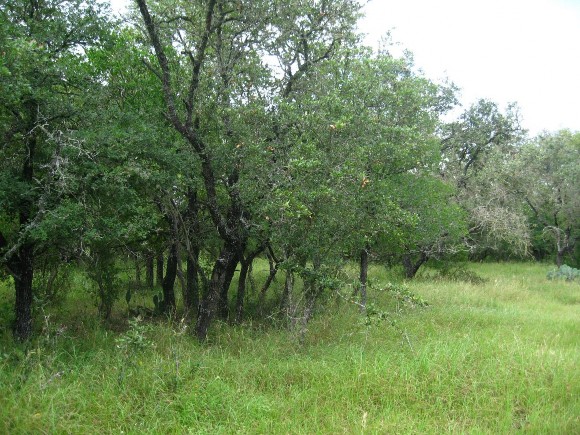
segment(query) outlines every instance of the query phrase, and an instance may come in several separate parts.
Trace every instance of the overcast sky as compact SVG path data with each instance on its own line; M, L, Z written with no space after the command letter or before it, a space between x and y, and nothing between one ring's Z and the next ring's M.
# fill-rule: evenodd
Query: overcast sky
M360 23L360 30L367 35L366 44L375 46L383 34L390 30L394 41L414 53L416 65L431 79L448 78L462 89L461 102L466 106L480 98L489 98L504 107L508 102L517 102L520 106L524 126L533 134L546 130L565 128L580 131L580 0L371 0L364 9L366 16ZM120 10L130 0L112 0L114 9Z
M361 31L368 34L366 44L375 44L382 34L392 28L393 39L414 53L416 65L424 70L427 77L435 79L447 77L462 89L462 103L468 105L480 98L489 98L503 106L512 100L520 105L524 125L533 135L544 129L553 130L564 128L580 131L580 0L390 0L371 0L365 8L366 17L360 24Z

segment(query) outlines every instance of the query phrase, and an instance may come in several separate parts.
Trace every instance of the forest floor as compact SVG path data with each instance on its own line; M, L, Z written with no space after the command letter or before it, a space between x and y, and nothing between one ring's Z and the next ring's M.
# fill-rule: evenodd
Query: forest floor
M333 433L510 433L514 432L580 434L580 284L546 280L549 265L521 263L467 265L467 269L450 275L427 269L416 280L404 282L380 266L371 268L368 316L362 316L356 306L340 298L329 298L309 326L303 341L284 327L249 320L239 327L216 323L207 344L198 344L182 321L124 322L127 306L117 305L115 321L105 328L98 320L94 306L84 290L71 291L58 309L49 307L37 312L38 337L25 345L14 345L9 332L13 295L7 282L0 285L0 433Z

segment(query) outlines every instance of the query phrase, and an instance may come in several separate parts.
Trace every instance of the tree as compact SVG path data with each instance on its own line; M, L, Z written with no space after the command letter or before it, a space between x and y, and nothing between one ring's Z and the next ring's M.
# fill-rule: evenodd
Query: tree
M144 0L136 0L146 32L157 59L149 68L162 84L167 119L191 147L191 151L199 160L203 185L203 199L222 242L219 254L215 261L207 290L201 303L196 325L196 334L202 341L206 338L209 325L219 305L227 302L227 291L236 266L243 256L249 242L252 213L243 200L243 187L253 197L254 183L241 183L244 172L250 173L254 168L244 167L245 146L252 151L262 151L262 159L270 157L263 150L265 137L274 142L282 134L280 122L265 122L273 128L266 132L258 120L268 120L267 107L290 102L301 81L315 70L316 65L330 58L343 41L347 40L355 21L357 2L346 0L335 2L322 0L314 4L297 1L280 3L262 2L234 2L222 0L211 0L204 5L176 2L170 6L178 13L169 17L163 4L149 4ZM276 79L274 68L261 60L259 53L275 55L281 66L282 79ZM158 18L162 9L166 17Z
M580 134L564 130L551 134L542 134L522 147L519 155L517 168L522 179L521 188L526 204L531 215L530 219L536 233L541 238L551 240L554 246L552 250L558 267L562 265L566 256L572 255L580 234L580 186L578 182L580 178Z
M456 199L468 216L469 233L463 240L472 256L480 255L484 256L491 252L512 253L519 256L526 255L529 245L529 231L521 199L514 184L512 162L525 132L520 128L517 107L511 104L503 114L495 103L485 100L481 100L461 114L458 120L445 125L442 131L442 152L443 158L441 169L443 178L457 187Z
M0 263L7 268L14 280L16 298L14 335L22 341L30 336L32 329L33 278L37 258L49 247L62 244L67 240L58 237L67 233L62 227L53 227L47 218L51 209L58 204L64 182L63 169L67 161L67 151L76 144L69 137L69 131L81 115L82 99L81 93L92 80L84 67L86 63L85 48L102 42L104 18L103 9L98 3L76 0L65 2L54 0L30 1L1 1L0 6L0 35L3 54L0 66L0 127L3 140L0 156L3 165L0 171L0 201L3 226L0 230Z
M75 178L80 180L78 188L85 213L85 230L79 234L86 249L82 252L86 261L92 264L96 272L98 264L112 268L118 257L128 251L138 261L140 257L150 258L149 276L152 282L152 262L154 253L168 252L165 275L163 254L158 269L162 275L158 281L163 293L158 306L161 311L173 311L175 307L174 284L180 268L179 258L182 226L180 215L186 192L195 182L184 175L192 161L183 157L185 145L182 139L157 113L157 107L164 102L160 83L143 68L142 58L150 54L139 41L138 34L131 29L121 28L112 36L106 48L89 50L88 55L95 74L102 79L102 84L91 96L84 129L77 133L83 140L84 149L92 156L90 160L75 165ZM110 258L110 262L99 261L99 257ZM110 310L104 310L103 314L106 319ZM109 300L109 305L115 300L116 294Z
M350 162L351 170L357 177L356 190L349 193L350 203L343 208L352 210L351 226L346 232L345 240L360 257L361 304L364 306L368 256L373 252L383 257L391 255L410 257L421 239L418 235L430 231L437 232L433 240L446 231L445 226L453 226L453 221L440 219L438 225L430 223L434 217L449 218L444 212L448 202L443 198L450 193L438 178L437 170L440 159L436 129L439 123L439 116L449 109L454 101L452 86L437 85L415 72L412 57L408 54L398 59L383 51L375 55L363 54L360 59L350 59L336 99L343 105L341 117L337 122L337 139L343 136L343 142L337 145L346 150L345 159ZM439 208L437 215L429 212L430 208ZM445 192L441 197L437 195L437 190ZM422 197L421 192L433 193ZM347 221L343 213L341 222Z
M454 186L439 177L435 171L419 174L407 174L405 182L399 184L398 194L403 208L415 218L401 230L406 235L394 252L403 265L403 271L406 278L413 278L422 266L430 259L439 259L455 253L458 249L467 233L467 217L464 211L455 199L456 190Z

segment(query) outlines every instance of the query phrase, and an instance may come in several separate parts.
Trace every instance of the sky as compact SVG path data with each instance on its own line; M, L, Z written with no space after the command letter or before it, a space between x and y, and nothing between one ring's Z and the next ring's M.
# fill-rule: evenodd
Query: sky
M377 47L379 39L389 31L393 40L400 49L408 49L414 54L415 64L429 78L436 81L447 78L461 89L460 101L465 108L482 98L493 100L503 108L512 101L519 105L523 125L533 136L544 130L553 131L563 128L580 131L580 0L370 0L363 10L367 16L359 22L359 30L366 35L365 44ZM119 12L130 0L112 0L113 8Z
M366 43L373 46L385 32L391 30L392 38L414 54L415 63L431 79L448 78L462 89L460 102L466 107L481 98L491 99L504 108L510 101L518 103L522 117L522 124L533 135L545 130L552 131L564 128L580 131L580 0L371 0L365 7L366 16L359 25L361 31L367 34Z

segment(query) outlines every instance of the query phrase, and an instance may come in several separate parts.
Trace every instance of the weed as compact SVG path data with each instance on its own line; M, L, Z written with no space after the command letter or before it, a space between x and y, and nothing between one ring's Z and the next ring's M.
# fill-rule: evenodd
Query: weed
M115 340L117 348L121 350L124 354L128 354L134 352L154 347L154 343L147 336L153 329L151 325L144 323L140 317L139 317L128 320L129 326L128 330L117 338Z

